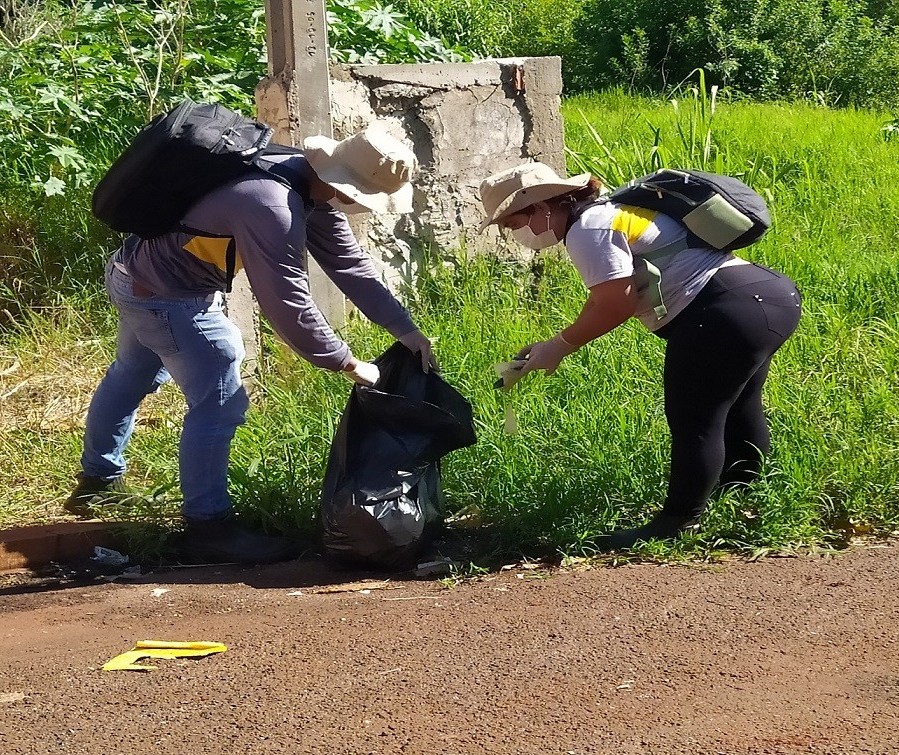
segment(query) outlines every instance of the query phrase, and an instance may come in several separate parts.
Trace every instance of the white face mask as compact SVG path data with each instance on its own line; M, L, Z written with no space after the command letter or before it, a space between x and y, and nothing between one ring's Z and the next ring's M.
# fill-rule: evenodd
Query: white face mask
M529 224L517 229L511 230L512 237L520 244L531 250L538 251L554 245L560 242L554 231L548 228L539 234L533 233ZM549 218L547 218L547 226L549 223Z
M336 197L334 197L327 201L329 205L335 209L347 215L366 213L371 211L368 208L361 204L355 202L349 203L345 203Z

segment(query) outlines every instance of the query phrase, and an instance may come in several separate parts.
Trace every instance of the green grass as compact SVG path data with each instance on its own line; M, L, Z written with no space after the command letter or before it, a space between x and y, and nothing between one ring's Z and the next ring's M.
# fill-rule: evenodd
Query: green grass
M794 105L713 104L685 91L677 113L669 103L610 94L566 101L564 111L573 170L584 163L612 181L665 163L742 174L769 197L776 223L770 234L743 255L782 270L796 279L805 299L801 327L776 358L765 392L775 448L761 481L750 489L712 501L702 533L673 546L648 546L646 553L665 558L703 557L723 549L748 554L841 544L855 532L890 533L899 526L899 192L899 142L884 140L885 114ZM585 291L566 259L550 253L528 267L486 258L469 260L459 258L432 265L408 299L424 331L433 336L446 377L472 401L480 442L447 458L443 483L451 511L474 505L507 545L525 552L590 553L593 537L611 527L639 523L663 501L669 442L662 407L662 342L633 322L570 357L554 376L532 375L505 397L517 410L520 429L516 435L503 434L504 397L493 390L492 364L506 359L524 344L550 335L577 315ZM269 342L266 369L249 422L237 433L232 458L232 489L239 508L262 523L308 533L313 527L317 497L330 441L351 387L346 380L288 356ZM24 387L0 405L0 524L50 517L68 488L78 460L81 416L21 421ZM62 302L58 310L32 315L0 347L0 373L18 356L21 368L0 379L0 397L30 375L62 370L82 409L112 350L111 319L99 298ZM180 398L168 389L151 403L133 440L131 477L150 494L137 512L150 520L177 514L176 454ZM391 340L381 330L354 320L348 335L356 354L374 358ZM32 403L51 401L38 390Z

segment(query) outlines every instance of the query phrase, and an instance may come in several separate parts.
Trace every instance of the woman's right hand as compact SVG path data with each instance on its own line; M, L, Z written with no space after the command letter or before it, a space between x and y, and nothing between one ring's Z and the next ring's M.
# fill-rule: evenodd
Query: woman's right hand
M524 364L521 370L522 374L526 374L535 370L544 370L547 375L552 375L565 357L577 350L576 346L567 342L560 333L551 339L526 346L515 355L515 360L524 360Z

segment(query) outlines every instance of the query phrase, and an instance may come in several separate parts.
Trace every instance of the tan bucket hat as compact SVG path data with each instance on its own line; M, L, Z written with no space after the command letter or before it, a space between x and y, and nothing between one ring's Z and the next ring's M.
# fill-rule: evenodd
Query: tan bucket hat
M564 179L558 176L550 166L540 162L531 162L494 174L483 180L479 188L480 198L487 216L477 231L481 232L489 225L497 222L504 217L522 210L537 202L544 201L586 186L592 175L587 173Z
M339 141L320 135L304 139L304 155L320 179L341 193L374 212L408 213L412 211L413 188L410 182L417 167L417 160L412 150L388 132L384 124L376 121L358 133Z

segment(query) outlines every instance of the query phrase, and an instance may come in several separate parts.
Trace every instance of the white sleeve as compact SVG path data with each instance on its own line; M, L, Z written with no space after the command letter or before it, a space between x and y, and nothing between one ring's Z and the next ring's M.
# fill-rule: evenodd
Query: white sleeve
M569 231L565 241L567 252L587 288L612 280L630 277L634 274L633 257L628 245L626 236L621 232L605 228L586 228L577 220Z

